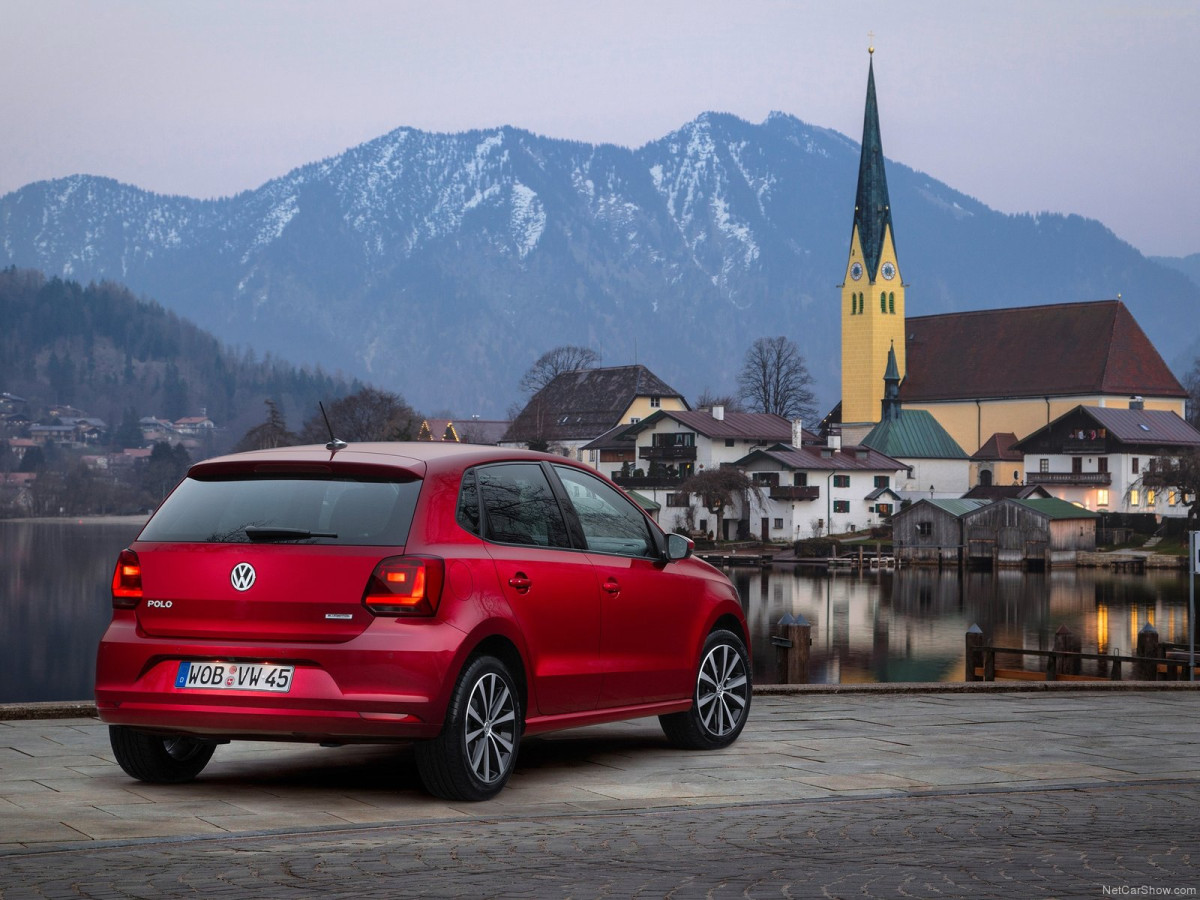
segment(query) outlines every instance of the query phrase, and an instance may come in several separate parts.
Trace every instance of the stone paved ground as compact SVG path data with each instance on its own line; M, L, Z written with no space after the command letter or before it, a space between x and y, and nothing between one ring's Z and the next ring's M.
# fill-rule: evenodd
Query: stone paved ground
M1137 692L757 696L748 732L732 749L716 754L685 754L665 748L652 720L585 729L528 742L510 788L489 804L454 806L420 794L408 751L383 748L317 748L251 744L222 748L198 782L177 788L132 783L114 765L100 725L88 720L0 723L0 898L320 897L1019 897L1197 896L1200 889L1200 694Z

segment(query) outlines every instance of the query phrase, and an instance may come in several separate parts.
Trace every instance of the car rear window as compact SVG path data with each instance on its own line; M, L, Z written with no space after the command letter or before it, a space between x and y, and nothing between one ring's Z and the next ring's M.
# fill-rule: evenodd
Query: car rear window
M290 543L397 546L406 542L421 482L323 476L258 476L184 480L160 507L144 529L138 540L157 542Z

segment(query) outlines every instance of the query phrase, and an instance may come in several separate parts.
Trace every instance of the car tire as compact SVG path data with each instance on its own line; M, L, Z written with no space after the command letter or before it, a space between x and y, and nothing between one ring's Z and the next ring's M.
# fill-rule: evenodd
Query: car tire
M118 764L128 775L144 782L166 784L178 784L193 780L205 767L215 751L215 743L184 736L168 736L148 734L125 726L109 726L110 743Z
M708 750L723 748L733 743L741 733L748 715L752 696L752 677L749 658L744 642L738 635L726 630L716 630L708 636L701 652L695 682L692 707L688 710L658 717L669 743L678 748Z
M506 666L493 656L479 656L470 661L458 679L448 707L442 732L437 738L416 744L415 753L421 781L430 793L442 799L462 801L483 801L495 796L505 785L515 766L523 726L521 699L514 679Z

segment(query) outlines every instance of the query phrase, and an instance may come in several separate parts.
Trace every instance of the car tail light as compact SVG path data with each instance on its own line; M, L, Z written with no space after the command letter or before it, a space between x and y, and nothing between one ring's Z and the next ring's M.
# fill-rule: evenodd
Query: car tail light
M130 609L136 607L143 596L141 567L137 554L128 548L119 554L112 580L112 604L114 608Z
M368 582L363 599L364 606L375 615L388 616L433 616L438 607L444 578L444 561L435 557L391 557L381 561L375 568Z

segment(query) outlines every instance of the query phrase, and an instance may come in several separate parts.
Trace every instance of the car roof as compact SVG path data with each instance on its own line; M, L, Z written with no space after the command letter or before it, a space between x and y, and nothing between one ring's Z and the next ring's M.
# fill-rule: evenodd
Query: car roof
M350 444L338 450L331 450L323 445L311 445L265 449L227 455L198 462L189 469L189 476L219 475L224 473L258 471L279 466L283 472L289 468L306 469L317 467L331 471L367 469L399 468L421 478L429 470L446 471L494 461L535 461L544 460L579 465L564 457L522 449L446 442L363 442Z

